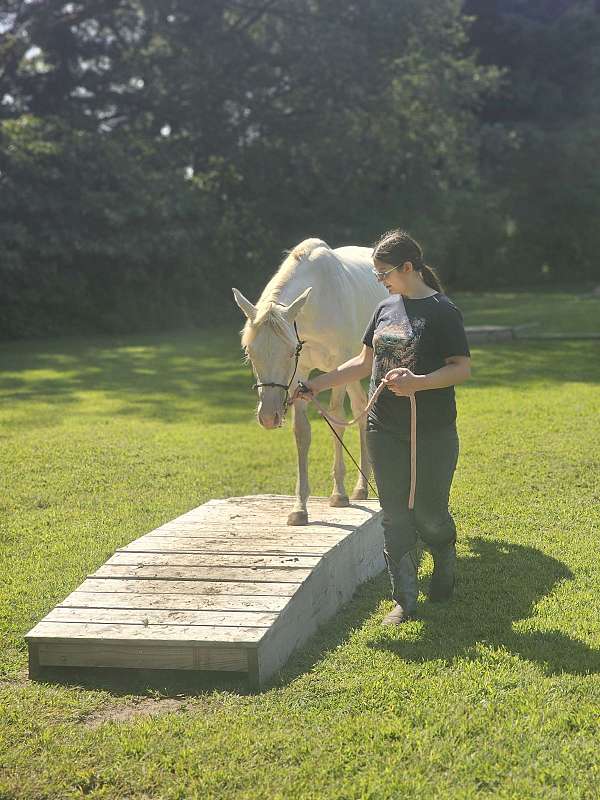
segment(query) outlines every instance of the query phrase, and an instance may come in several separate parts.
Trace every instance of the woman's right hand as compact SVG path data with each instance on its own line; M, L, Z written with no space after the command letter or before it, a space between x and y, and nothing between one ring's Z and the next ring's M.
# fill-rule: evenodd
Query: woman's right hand
M314 397L317 391L310 381L306 380L298 383L298 385L295 390L291 399L291 403L297 400L303 400L307 402L311 401Z

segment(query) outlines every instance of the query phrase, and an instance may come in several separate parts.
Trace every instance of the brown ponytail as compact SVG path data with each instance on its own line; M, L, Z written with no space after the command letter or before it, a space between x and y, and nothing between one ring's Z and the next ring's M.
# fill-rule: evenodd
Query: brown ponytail
M444 289L437 273L433 268L425 264L423 264L420 268L424 282L430 287L440 293L444 293Z
M395 229L385 233L374 245L372 256L383 262L396 267L407 261L411 261L414 270L420 272L423 280L429 287L434 289L438 292L445 293L439 277L434 269L424 263L422 249L418 242L411 237L406 231Z

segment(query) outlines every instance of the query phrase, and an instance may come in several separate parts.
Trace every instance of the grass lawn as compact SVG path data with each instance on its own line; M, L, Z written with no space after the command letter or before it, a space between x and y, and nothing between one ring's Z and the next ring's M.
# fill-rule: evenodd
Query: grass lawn
M537 292L521 291L505 292L465 292L451 295L463 311L466 325L484 325L488 324L509 326L527 324L532 327L526 333L600 333L600 298L588 292L544 291Z
M0 798L116 798L182 800L220 798L372 798L596 798L600 796L600 574L598 529L600 437L599 412L600 350L598 341L524 341L473 348L473 378L457 389L461 454L450 501L459 529L459 589L453 603L434 607L421 596L420 619L395 630L378 625L392 605L385 575L362 586L351 603L293 658L266 692L254 695L232 677L218 683L182 678L181 686L150 686L143 674L70 685L28 682L23 634L122 545L179 514L212 498L268 492L293 494L295 465L292 430L262 431L254 422L255 401L235 330L0 344L0 640ZM457 296L468 324L540 321L546 331L597 331L600 300L519 293L517 314L509 295ZM313 494L326 496L330 489L331 446L325 424L314 421L311 478ZM426 557L423 589L432 564ZM356 431L347 436L356 453Z

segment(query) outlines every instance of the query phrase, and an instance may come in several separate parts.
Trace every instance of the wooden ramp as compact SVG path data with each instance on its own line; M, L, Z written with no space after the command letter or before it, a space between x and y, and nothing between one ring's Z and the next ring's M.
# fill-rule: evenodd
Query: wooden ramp
M210 501L139 538L115 554L27 634L31 678L39 677L42 667L57 666L246 671L252 686L261 686L315 630L349 600L358 585L384 569L381 517L378 501L364 501L346 508L331 508L324 497L309 500L309 526L287 527L286 517L293 504L293 497L261 495Z

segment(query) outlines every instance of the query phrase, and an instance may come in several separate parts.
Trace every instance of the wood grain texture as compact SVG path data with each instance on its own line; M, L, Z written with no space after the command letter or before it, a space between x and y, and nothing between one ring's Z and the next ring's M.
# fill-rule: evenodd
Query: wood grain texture
M265 584L282 582L298 585L311 573L309 569L284 569L253 567L210 567L178 565L108 564L96 570L92 577L131 578L138 578L217 581L218 582L236 581L260 582Z
M312 498L309 507L312 523L295 530L284 523L294 498L269 495L213 500L160 526L118 550L27 634L31 677L37 677L44 666L161 668L247 671L251 685L262 686L285 661L288 655L350 598L358 584L383 568L383 542L378 502L369 500L343 509L329 507L327 498Z
M268 628L277 618L279 612L247 611L228 611L153 608L149 609L105 608L89 607L68 607L58 606L45 617L46 622L71 622L125 624L135 624L147 626L164 625L172 626L179 625L185 626L234 627L249 627Z
M167 595L192 594L221 599L226 596L231 596L236 601L237 597L251 595L255 597L284 597L288 598L293 595L297 588L297 584L276 582L270 583L240 582L230 581L226 582L195 580L155 580L139 578L124 579L104 578L90 578L84 581L80 588L84 591L119 594L129 592L160 595Z
M127 551L119 550L107 561L107 565L133 565L148 566L153 565L195 567L210 567L213 572L223 567L246 568L251 568L259 570L275 568L294 571L299 569L303 571L310 570L319 563L320 556L276 555L258 553L240 554L210 554L199 552L186 553L178 550L161 553L154 553L146 551Z
M197 594L174 593L108 592L81 591L77 590L67 597L57 608L69 608L156 609L226 611L280 612L289 601L289 597L256 595L232 595L222 594L218 596ZM81 588L87 585L86 581Z
M188 645L200 646L212 643L239 645L257 644L268 629L264 627L219 626L154 625L113 623L55 622L49 621L45 617L28 635L28 639L35 642L48 641L68 642L78 640L112 642L143 641L147 643L184 643Z
M125 641L116 644L97 642L76 643L72 642L49 642L38 644L40 666L95 667L193 670L235 671L244 672L248 671L248 650L239 648L197 647L175 645L161 646L131 645Z

